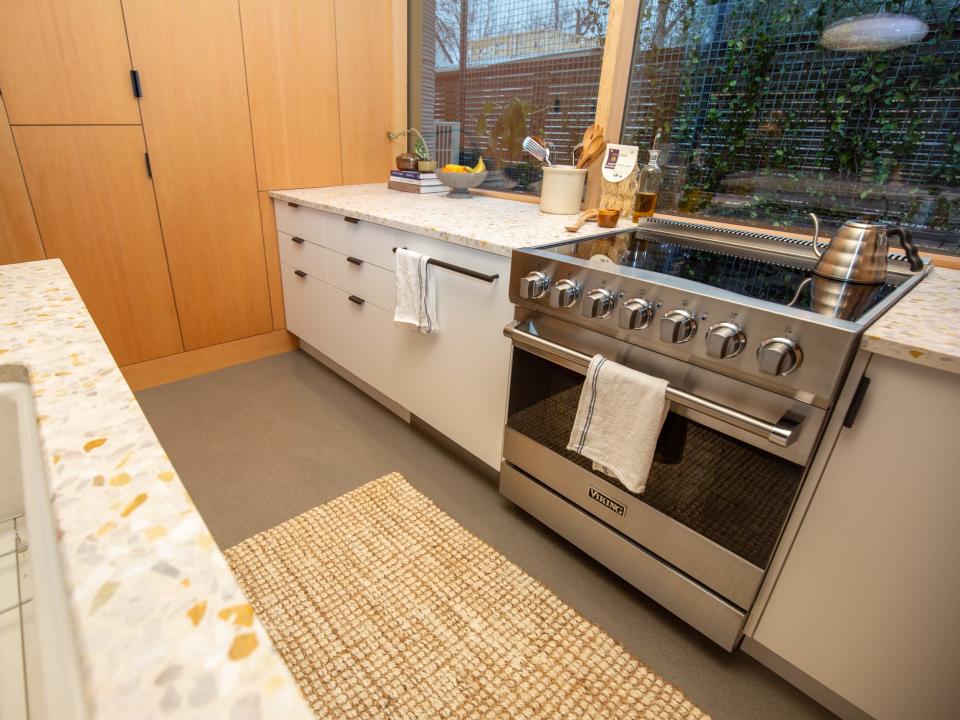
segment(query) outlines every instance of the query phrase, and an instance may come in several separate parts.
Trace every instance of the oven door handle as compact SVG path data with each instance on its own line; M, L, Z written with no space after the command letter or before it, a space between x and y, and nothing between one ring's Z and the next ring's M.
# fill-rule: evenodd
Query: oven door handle
M765 438L779 447L788 447L796 440L803 417L789 411L774 424L714 401L668 386L666 390L666 397L670 402L726 422ZM505 327L504 334L519 347L531 350L542 356L547 355L560 359L586 370L593 357L520 329L516 322Z

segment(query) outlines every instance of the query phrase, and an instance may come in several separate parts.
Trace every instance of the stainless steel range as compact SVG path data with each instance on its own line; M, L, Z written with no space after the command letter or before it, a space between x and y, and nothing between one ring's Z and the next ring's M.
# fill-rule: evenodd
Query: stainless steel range
M727 649L735 647L801 485L818 451L864 329L917 283L928 267L912 273L905 257L891 255L886 282L875 285L846 284L815 276L812 242L654 219L629 232L513 253L509 295L517 306L516 319L505 331L514 344L500 492ZM594 470L592 462L566 449L588 363L595 354L669 381L670 410L658 440L656 455L644 494L633 494L611 477Z

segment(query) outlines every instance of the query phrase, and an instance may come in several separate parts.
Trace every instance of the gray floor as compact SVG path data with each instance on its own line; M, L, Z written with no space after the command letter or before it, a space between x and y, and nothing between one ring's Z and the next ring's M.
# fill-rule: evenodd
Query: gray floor
M225 548L391 471L398 471L455 519L542 582L591 621L599 625L649 667L685 691L692 700L715 718L825 718L833 716L743 653L728 654L502 498L493 482L304 354L297 351L136 393L137 397L219 545Z

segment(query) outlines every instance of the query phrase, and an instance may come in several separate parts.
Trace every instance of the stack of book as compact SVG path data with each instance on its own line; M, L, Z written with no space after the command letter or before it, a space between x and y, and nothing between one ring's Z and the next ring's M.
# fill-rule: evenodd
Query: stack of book
M445 192L449 189L442 184L435 173L422 173L414 171L391 170L391 175L387 186L391 189L420 194Z

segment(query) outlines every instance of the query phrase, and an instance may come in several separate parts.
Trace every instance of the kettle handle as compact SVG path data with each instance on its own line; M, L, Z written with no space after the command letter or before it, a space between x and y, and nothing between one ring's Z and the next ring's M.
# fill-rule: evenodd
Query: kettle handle
M894 227L886 230L887 237L894 236L899 238L900 244L903 249L909 263L910 270L914 272L921 270L924 266L917 247L912 238L912 234L908 229L900 227Z
M813 234L812 238L813 242L813 249L816 256L818 258L822 257L824 251L820 249L818 244L819 236L819 220L816 214L810 212L808 216L812 219L814 226Z

